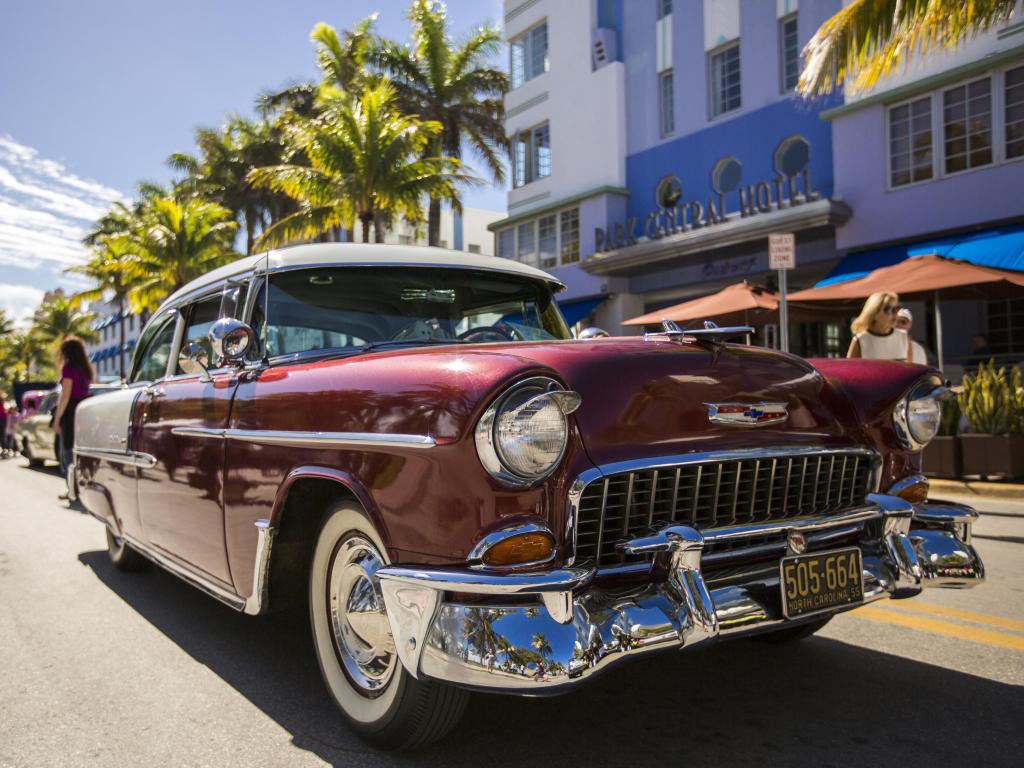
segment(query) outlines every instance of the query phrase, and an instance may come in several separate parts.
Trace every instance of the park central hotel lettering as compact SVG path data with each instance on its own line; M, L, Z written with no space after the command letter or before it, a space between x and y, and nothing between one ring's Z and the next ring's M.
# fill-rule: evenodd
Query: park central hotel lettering
M604 252L637 244L640 239L655 240L697 229L727 223L737 212L741 219L799 205L819 199L820 195L814 190L805 155L797 168L789 168L773 178L746 185L739 184L739 162L731 158L719 162L712 172L712 194L704 201L695 199L682 202L682 188L677 178L670 176L660 181L656 193L660 207L647 214L641 223L636 216L603 228L595 228L595 252ZM730 209L730 198L734 205ZM777 162L776 166L787 164Z

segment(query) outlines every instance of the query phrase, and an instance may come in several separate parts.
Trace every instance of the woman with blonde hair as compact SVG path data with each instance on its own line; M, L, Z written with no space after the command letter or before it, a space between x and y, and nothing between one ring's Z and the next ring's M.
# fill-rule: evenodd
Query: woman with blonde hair
M880 292L871 295L866 301L859 316L852 322L851 327L854 336L847 354L847 358L858 358L909 361L913 359L909 333L895 327L895 320L899 307L897 294L889 292Z

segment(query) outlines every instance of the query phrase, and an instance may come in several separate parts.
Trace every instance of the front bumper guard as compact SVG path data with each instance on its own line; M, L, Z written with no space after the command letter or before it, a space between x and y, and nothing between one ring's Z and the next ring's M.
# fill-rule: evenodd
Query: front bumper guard
M864 602L913 596L927 586L972 587L984 579L984 565L970 543L970 527L977 514L967 506L935 501L915 506L894 496L871 495L867 506L831 516L735 527L702 534L691 527L678 525L621 545L629 553L661 553L669 558L667 579L624 589L603 588L593 583L594 569L569 568L539 573L504 574L482 571L388 566L377 572L399 659L412 676L426 676L470 688L526 694L559 693L628 657L665 649L698 647L718 638L763 632L857 607L843 606L789 620L781 615L778 577L758 577L742 584L710 588L701 572L701 557L705 542L782 531L803 533L810 540L849 525L881 520L881 537L872 550L863 548ZM450 595L488 598L485 604Z

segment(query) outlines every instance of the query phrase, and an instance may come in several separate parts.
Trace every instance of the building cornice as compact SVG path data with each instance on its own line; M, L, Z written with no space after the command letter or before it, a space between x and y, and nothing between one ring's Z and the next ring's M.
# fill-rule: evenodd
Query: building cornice
M928 92L963 79L997 68L1018 58L1024 56L1024 44L991 54L975 61L953 68L905 85L871 95L861 99L821 112L819 117L824 120L830 120L880 104L890 103L913 97L918 94Z
M595 254L581 263L582 269L591 274L614 275L642 266L647 266L658 262L748 242L778 232L793 232L827 226L839 226L852 215L852 209L842 201L823 199L745 218L733 212L729 221L653 240L647 240L627 247Z
M605 185L540 206L523 213L510 216L487 225L488 230L493 232L516 224L587 199L604 194L612 194L627 197L631 194L628 188ZM520 205L530 202L530 199L519 202Z

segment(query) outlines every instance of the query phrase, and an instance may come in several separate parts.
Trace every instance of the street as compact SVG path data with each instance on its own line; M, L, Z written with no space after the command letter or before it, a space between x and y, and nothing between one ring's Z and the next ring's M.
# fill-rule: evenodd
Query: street
M107 561L102 524L57 499L63 483L55 469L33 470L20 458L0 462L0 766L145 765L468 765L520 763L536 755L547 765L635 765L667 760L676 765L1019 765L1024 733L1024 502L967 500L988 513L974 530L990 579L972 591L932 590L911 601L878 603L837 618L815 638L788 646L739 641L699 652L661 655L628 665L565 697L535 700L476 695L461 725L444 741L416 754L375 753L346 729L322 686L304 614L289 613L256 618L237 614L156 567L143 574L118 573Z

